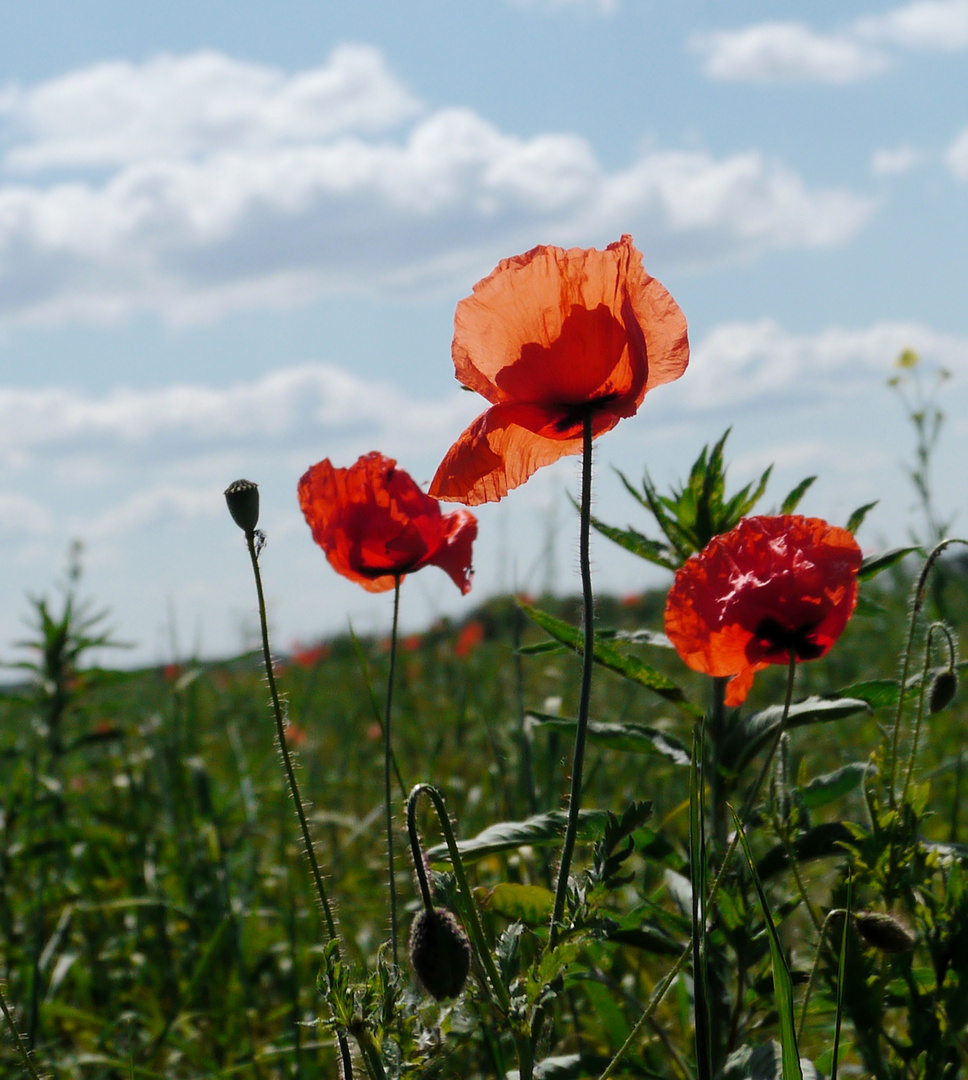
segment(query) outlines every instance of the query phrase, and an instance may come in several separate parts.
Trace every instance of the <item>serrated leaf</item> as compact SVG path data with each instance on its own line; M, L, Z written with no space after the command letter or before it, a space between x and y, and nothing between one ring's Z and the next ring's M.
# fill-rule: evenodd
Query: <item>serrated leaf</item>
M599 532L628 551L637 556L667 569L676 570L680 564L680 560L671 552L666 544L649 538L631 528L623 530L605 523L593 516L591 520L592 526Z
M905 556L921 551L916 545L891 549L880 554L870 555L863 559L858 575L859 580L869 580L902 560Z
M780 509L780 514L793 514L806 493L816 480L816 476L812 476L804 479L791 490L782 502Z
M594 656L595 662L644 686L680 709L692 718L702 717L702 710L686 700L683 691L670 679L623 649L619 645L596 639L594 645ZM583 647L581 633L571 625L532 606L519 602L521 609L535 622L558 641L579 653Z
M525 846L541 846L559 842L564 834L568 817L565 811L553 811L548 813L536 815L521 821L502 822L490 826L473 838L458 841L458 848L465 861L475 861L490 855L512 850ZM606 818L606 810L586 809L579 812L579 836L595 831ZM449 854L445 842L428 849L427 856L431 863L450 863Z
M541 886L520 884L511 882L504 882L490 889L475 889L475 895L483 908L510 920L534 927L547 925L550 920L554 903L554 892Z
M812 810L828 805L852 791L861 784L870 766L867 762L851 762L832 772L814 778L800 792L803 803L806 808Z
M738 721L725 741L721 757L723 764L738 774L768 741L778 728L782 720L783 710L781 706L771 706ZM856 698L824 698L812 696L790 706L786 725L788 730L810 724L842 720L861 712L870 713L870 707L867 701Z
M607 723L589 722L587 728L587 739L591 742L617 751L654 754L662 756L678 765L690 765L690 755L684 744L674 737L658 730L637 723ZM562 731L574 731L577 726L577 721L541 713L528 712L537 727L546 727Z

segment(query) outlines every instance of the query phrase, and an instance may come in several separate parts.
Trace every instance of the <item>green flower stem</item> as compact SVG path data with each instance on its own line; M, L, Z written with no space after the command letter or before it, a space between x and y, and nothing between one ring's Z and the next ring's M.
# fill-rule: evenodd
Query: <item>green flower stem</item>
M622 1059L635 1043L678 976L692 956L693 946L691 941L683 950L672 967L657 985L643 1013L622 1045L608 1064L598 1080L609 1080ZM721 866L714 881L707 900L707 912L710 910L725 877L727 869L739 842L739 834L737 830L732 835Z
M322 910L329 939L337 943L337 959L339 942L332 910L316 855L285 734L285 719L275 679L269 641L266 608L255 540L255 529L244 531L254 574L257 592L265 670L273 708L277 740L310 866L317 897ZM343 1080L352 1080L353 1070L349 1044L344 1034L337 1031L337 1036Z
M787 725L792 698L795 679L796 656L791 652L789 659L785 699L781 719L776 734L753 787L743 807L739 820L745 825L749 817L769 770Z
M429 910L433 906L418 837L415 817L417 801L422 794L427 794L435 808L452 863L459 894L462 899L468 929L477 959L485 971L487 984L500 1011L511 1021L512 1002L488 947L474 897L467 879L460 852L443 797L437 788L427 783L420 783L413 788L407 800L407 821L415 868L425 905ZM530 1033L512 1022L512 1030L518 1055L519 1080L532 1080L534 1063Z
M919 744L921 728L923 720L926 694L931 690L927 683L931 660L931 644L935 632L940 631L947 636L949 655L949 666L953 666L954 647L949 631L943 623L932 623L928 630L925 647L920 689L911 746L901 796L901 805L906 804L913 776Z
M915 587L910 608L908 635L902 659L902 666L898 689L898 701L892 738L888 784L888 792L891 808L895 809L897 805L895 789L900 732L902 724L904 703L913 648L913 643L919 616L924 603L927 580L931 570L943 551L951 544L958 543L968 546L968 541L956 538L948 538L943 540L929 553Z
M32 1080L40 1080L40 1076L34 1066L32 1060L17 1028L14 1018L9 1010L2 988L0 986L0 1006L7 1026L15 1045L22 1064Z
M384 742L384 793L390 904L390 925L393 963L395 968L399 966L397 922L397 904L394 865L393 815L392 808L391 777L392 758L391 737L391 716L398 632L398 624L401 575L397 574L395 580L393 615L390 649L389 667L383 728Z
M581 799L582 778L590 699L591 682L594 659L594 615L589 550L590 536L592 460L592 410L586 406L583 417L583 449L580 518L580 567L583 603L583 660L580 695L578 709L567 827L563 843L550 930L549 946L554 947L558 940L564 912L571 863L577 836Z

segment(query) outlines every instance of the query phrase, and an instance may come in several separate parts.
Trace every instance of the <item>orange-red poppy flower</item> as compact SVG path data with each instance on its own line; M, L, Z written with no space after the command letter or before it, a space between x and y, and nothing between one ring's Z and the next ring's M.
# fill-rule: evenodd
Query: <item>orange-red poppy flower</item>
M637 411L648 389L678 378L689 363L686 318L665 288L646 273L631 237L626 235L602 251L539 246L520 256L504 260L457 306L452 352L458 380L492 404L459 438L442 462L429 488L433 496L470 505L497 500L527 480L540 467L582 450L584 415L591 410L593 436L600 435Z
M442 568L465 594L470 589L472 544L477 534L477 519L466 509L443 515L437 501L424 493L406 472L396 467L395 461L375 452L364 455L350 468L335 468L328 459L311 467L300 479L298 489L300 505L316 542L322 547L335 570L374 593L393 589L397 578L431 564Z
M863 556L851 533L816 518L788 515L751 517L741 521L732 531L717 537L679 569L666 603L665 630L685 663L693 669L716 676L730 676L725 703L738 706L745 699L756 672L771 664L788 664L792 655L797 662L823 657L843 631L853 611L857 595L857 575Z

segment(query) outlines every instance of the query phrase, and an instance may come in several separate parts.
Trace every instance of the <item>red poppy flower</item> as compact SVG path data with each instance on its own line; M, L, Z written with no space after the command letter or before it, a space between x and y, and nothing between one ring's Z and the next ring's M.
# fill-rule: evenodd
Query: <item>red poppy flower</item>
M299 502L316 542L322 547L335 570L374 593L393 589L396 578L431 564L443 568L465 595L470 588L472 544L477 534L477 519L466 509L444 516L437 501L424 493L406 472L397 468L395 461L373 451L348 468L335 468L327 459L310 468L298 482Z
M524 482L538 469L565 455L581 453L584 412L591 407L593 435L598 436L637 411L647 390L680 377L689 362L686 318L664 287L646 273L630 236L626 236L603 251L538 246L523 255L502 261L457 307L452 352L458 380L490 401L492 406L460 436L439 467L429 490L433 496L472 505L500 498Z
M715 537L700 554L694 555L678 571L666 603L665 630L688 667L716 676L733 676L727 687L726 704L733 706L743 703L757 671L771 664L788 664L792 654L797 662L823 657L847 625L855 605L862 554L851 533L816 518L788 515L744 518L731 532Z

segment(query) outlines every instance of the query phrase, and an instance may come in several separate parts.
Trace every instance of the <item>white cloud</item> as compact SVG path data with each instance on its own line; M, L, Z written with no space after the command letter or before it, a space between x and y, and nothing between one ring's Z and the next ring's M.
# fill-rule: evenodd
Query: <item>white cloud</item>
M362 378L334 365L315 363L274 371L255 381L222 388L187 384L144 390L115 389L99 397L60 387L36 389L0 388L0 460L23 471L36 453L74 458L86 447L97 446L110 457L131 454L143 446L156 461L167 443L180 454L209 452L209 448L271 442L290 446L325 437L330 445L346 444L365 432L366 439L396 445L414 445L440 438L442 445L475 411L467 395L456 393L441 401L417 401L388 383ZM98 483L97 458L88 455L85 471L78 476Z
M53 515L41 502L18 493L0 492L0 538L23 541L25 537L43 536L51 531L53 523Z
M952 53L968 49L968 0L918 0L880 14L861 17L830 33L818 33L802 23L773 21L755 24L736 30L722 30L698 36L691 41L694 49L705 56L704 73L713 79L767 83L792 82L849 83L877 75L890 67L890 57L878 46L891 45L903 48Z
M710 78L733 81L772 82L816 82L843 84L866 78L883 70L887 63L886 58L874 49L845 35L817 35L804 24L788 22L768 22L733 31L717 31L694 39L693 47L705 56L704 73Z
M855 32L873 39L890 42L908 48L947 52L959 51L968 48L968 0L919 0L878 15L861 18L854 25Z
M8 91L1 111L7 122L6 180L0 172L0 321L77 319L114 321L137 309L156 311L172 321L207 320L242 307L295 305L327 292L431 289L484 272L500 257L542 242L600 244L631 230L644 250L666 250L667 263L743 257L772 247L841 245L858 230L874 208L870 200L845 191L811 188L796 174L751 152L717 159L707 154L653 150L619 171L606 172L587 141L571 133L510 136L470 110L451 108L417 116L406 129L395 128L418 107L372 49L342 47L321 68L291 76L208 53L180 59L164 57L142 65L100 65L27 90Z
M955 139L946 152L945 159L949 169L956 178L962 180L968 180L968 127L965 127Z
M877 150L872 157L871 168L873 175L877 176L900 175L908 172L923 160L922 152L908 145L904 145L894 148L882 148Z
M334 50L325 66L290 76L272 68L237 61L211 50L182 57L162 55L140 66L125 62L102 63L67 74L28 90L14 88L5 94L0 107L23 142L6 153L7 168L22 171L83 166L112 166L153 159L209 157L223 150L254 152L357 132L378 132L394 126L419 111L419 104L386 68L382 55L372 47L344 45Z
M833 327L816 334L793 334L771 318L754 322L720 324L693 348L688 375L668 390L690 410L714 410L739 407L812 408L823 401L868 391L874 385L883 385L891 373L894 360L905 348L913 348L928 362L938 363L952 371L968 376L968 338L942 334L920 323L882 322L860 329Z

